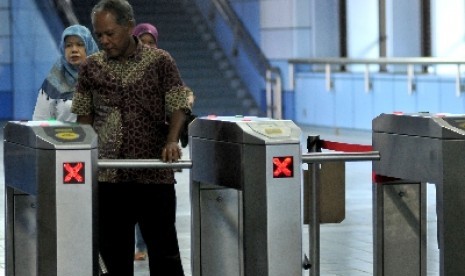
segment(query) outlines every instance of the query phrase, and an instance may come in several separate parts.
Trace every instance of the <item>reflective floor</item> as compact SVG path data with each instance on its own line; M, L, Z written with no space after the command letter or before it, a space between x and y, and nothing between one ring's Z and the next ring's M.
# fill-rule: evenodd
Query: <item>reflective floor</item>
M351 275L356 276L373 275L372 208L372 184L371 179L372 169L371 162L348 162L346 166L346 211L345 220L338 224L322 224L321 229L321 252L320 269L321 275ZM189 190L189 170L176 173L178 206L177 207L177 226L182 258L186 276L190 276L190 213ZM321 139L325 140L367 145L371 145L371 132L348 130L339 130L320 128L302 127L302 150L306 151L306 139L308 135L320 135ZM435 196L434 185L428 185L428 217L427 221L428 229L427 267L428 275L439 275L439 252L437 248L436 231ZM5 275L5 250L4 225L5 221L4 210L4 164L0 161L0 192L2 196L0 204L0 252L0 276ZM134 262L135 276L149 276L147 260ZM308 227L304 225L304 250L307 256L309 251L308 238ZM1 140L0 149L0 159L3 160L3 124L1 124L0 136ZM189 159L188 149L184 149L184 158ZM303 275L309 275L308 271Z

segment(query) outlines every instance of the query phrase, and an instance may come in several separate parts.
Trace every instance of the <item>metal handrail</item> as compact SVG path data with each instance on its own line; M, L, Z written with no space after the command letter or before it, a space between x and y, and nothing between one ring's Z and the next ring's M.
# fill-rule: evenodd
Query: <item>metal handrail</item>
M294 90L295 85L295 81L294 77L295 73L295 65L300 64L318 64L325 65L325 74L326 88L329 92L333 87L331 77L331 65L345 65L356 64L365 65L365 91L369 92L371 88L369 65L407 65L407 83L408 93L411 94L416 88L414 80L414 66L419 65L425 66L438 65L456 65L457 67L455 81L456 79L456 95L458 98L463 90L461 82L461 75L460 66L465 64L465 59L444 58L428 57L377 58L335 58L329 57L327 58L290 59L289 60L289 80L290 90Z
M62 11L63 15L65 16L67 21L68 21L69 25L78 24L79 24L79 20L78 20L73 8L71 1L72 0L55 0L55 4L60 11Z
M283 119L282 110L282 88L281 73L279 68L270 68L266 70L265 86L266 96L267 113L267 117L278 119Z
M402 64L406 65L410 64L419 65L430 65L453 64L465 64L465 59L442 58L430 57L406 57L400 58L396 57L390 58L338 58L328 57L326 58L319 58L297 59L290 59L287 61L291 64L337 64L341 65L356 64L380 64L386 65L391 64L393 65L398 64Z
M98 159L98 168L175 168L185 168L189 169L192 168L192 160L179 160L176 162L168 163L158 159ZM380 155L378 151L370 151L366 152L322 152L302 153L302 163L318 163L338 161L371 161L380 159Z
M192 168L192 160L179 160L176 162L170 162L172 163L164 162L159 159L98 159L98 167L101 168L155 168L159 169L164 168L183 169L184 168L188 169Z
M306 153L302 154L302 163L319 163L339 161L373 161L380 160L380 153L377 151L368 151L366 152L316 152Z

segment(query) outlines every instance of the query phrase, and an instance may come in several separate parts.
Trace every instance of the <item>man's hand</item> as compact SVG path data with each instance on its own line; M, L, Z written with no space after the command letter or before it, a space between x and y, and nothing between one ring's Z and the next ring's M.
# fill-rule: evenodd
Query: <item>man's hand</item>
M177 142L167 142L162 151L162 161L170 163L175 162L176 162L181 158L182 154L181 148L179 146Z

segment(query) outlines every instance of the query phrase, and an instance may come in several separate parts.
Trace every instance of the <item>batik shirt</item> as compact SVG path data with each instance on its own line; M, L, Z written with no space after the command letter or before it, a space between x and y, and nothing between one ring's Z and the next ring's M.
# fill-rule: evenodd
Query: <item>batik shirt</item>
M160 159L162 150L165 144L168 132L167 117L175 110L182 110L189 113L190 109L187 97L190 90L184 86L175 62L169 54L164 50L145 47L138 43L135 53L124 61L120 61L106 57L106 53L102 51L90 57L82 66L79 73L77 88L73 100L72 111L78 115L93 115L93 127L98 135L99 141L99 159ZM97 180L108 182L129 182L171 184L175 183L173 169L116 169L100 168Z

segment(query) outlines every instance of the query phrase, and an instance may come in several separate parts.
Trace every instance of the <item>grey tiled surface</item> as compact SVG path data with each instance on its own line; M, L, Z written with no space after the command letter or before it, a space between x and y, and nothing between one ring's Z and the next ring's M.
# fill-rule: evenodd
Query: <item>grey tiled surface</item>
M321 275L329 275L360 276L373 274L372 243L371 162L352 162L346 164L346 218L341 224L325 224L321 226ZM183 264L186 272L186 276L191 276L190 269L190 213L189 190L189 173L187 169L176 173L178 205L177 210L177 226ZM325 140L362 144L371 144L371 132L344 130L337 131L330 129L306 127L302 127L303 132L302 146L306 145L306 138L308 134L318 135ZM428 185L428 275L438 275L439 267L436 233L435 196L433 185ZM2 196L0 204L0 276L5 274L4 204L4 171L3 162L0 162L0 192ZM147 261L137 261L135 265L135 276L148 276L147 267ZM304 225L304 249L308 256L308 228ZM0 156L3 161L3 123L0 132L1 139L0 150ZM184 158L189 158L187 149L184 149Z

